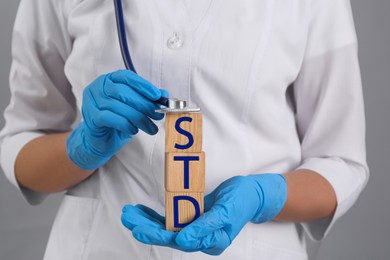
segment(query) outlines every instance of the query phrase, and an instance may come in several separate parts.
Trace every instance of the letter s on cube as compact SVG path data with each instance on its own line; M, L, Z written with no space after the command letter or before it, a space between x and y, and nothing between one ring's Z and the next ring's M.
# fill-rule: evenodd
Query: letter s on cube
M202 152L202 113L167 113L166 116L166 125L165 134L166 138L165 143L165 152Z

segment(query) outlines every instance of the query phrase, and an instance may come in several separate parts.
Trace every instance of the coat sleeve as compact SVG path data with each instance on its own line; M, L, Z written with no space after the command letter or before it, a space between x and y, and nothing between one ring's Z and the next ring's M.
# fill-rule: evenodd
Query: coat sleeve
M13 32L12 45L12 62L10 76L10 84L11 100L4 113L5 125L0 134L0 163L6 176L21 192L29 204L39 204L46 195L28 190L18 185L14 172L14 166L17 155L24 145L33 139L46 134L68 131L77 114L74 95L72 94L71 87L65 76L64 69L65 61L70 52L72 41L66 32L66 20L61 2L67 1L36 0L38 1L22 0L17 14Z
M331 218L301 224L312 239L317 240L323 239L337 219L341 217L355 202L366 184L369 174L366 162L365 145L365 120L362 90L357 51L357 43L349 0L322 0L320 1L313 1L312 14L305 57L300 73L293 86L296 105L296 114L297 128L301 142L303 161L299 168L312 170L323 176L332 185L337 197L337 209Z

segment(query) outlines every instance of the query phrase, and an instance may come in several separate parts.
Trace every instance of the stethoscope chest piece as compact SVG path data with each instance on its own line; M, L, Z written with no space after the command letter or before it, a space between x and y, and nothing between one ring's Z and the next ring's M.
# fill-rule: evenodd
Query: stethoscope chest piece
M200 108L193 108L187 107L187 103L186 101L175 98L169 98L168 100L167 107L165 108L159 109L154 111L161 113L198 113L200 112Z

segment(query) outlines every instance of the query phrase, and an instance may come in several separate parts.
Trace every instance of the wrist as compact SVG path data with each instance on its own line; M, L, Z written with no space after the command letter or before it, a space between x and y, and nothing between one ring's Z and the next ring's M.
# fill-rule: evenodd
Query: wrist
M84 124L82 121L67 138L66 141L66 149L68 157L75 165L84 170L94 170L98 168L107 162L111 157L105 156L98 151L93 147L91 145L92 142L89 139L84 130Z
M259 198L260 203L254 216L251 220L251 222L256 223L262 223L267 222L273 219L283 208L287 198L287 183L283 175L279 174L257 174L247 176L254 181Z

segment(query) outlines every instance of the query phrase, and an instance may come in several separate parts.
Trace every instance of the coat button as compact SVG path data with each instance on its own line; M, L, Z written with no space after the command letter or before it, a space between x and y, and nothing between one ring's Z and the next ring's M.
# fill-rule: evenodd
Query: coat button
M167 40L167 47L170 49L177 49L181 48L183 44L183 40L176 34L178 33L174 33L174 35Z

